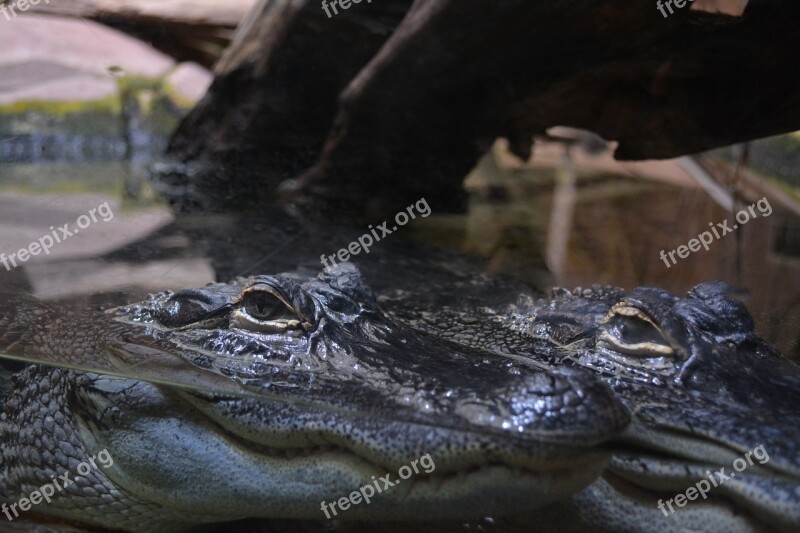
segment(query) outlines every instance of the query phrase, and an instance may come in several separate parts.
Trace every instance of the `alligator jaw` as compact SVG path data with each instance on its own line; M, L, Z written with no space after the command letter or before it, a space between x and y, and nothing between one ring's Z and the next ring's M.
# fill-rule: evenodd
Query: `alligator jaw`
M216 398L211 403L206 395L164 389L145 383L98 375L82 403L93 402L93 413L114 409L118 415L100 422L85 418L81 419L81 437L89 449L109 449L116 464L107 474L114 483L149 501L168 502L168 512L209 514L219 520L253 517L324 519L320 503L336 501L390 474L389 481L399 481L398 470L416 460L419 472L387 489L381 491L369 505L355 505L338 518L426 520L510 514L543 506L581 490L598 476L610 457L601 450L531 443L511 436L501 439L491 435L318 411L288 403ZM270 424L264 425L266 411L270 414ZM431 460L420 465L423 455Z
M800 485L800 465L769 455L771 440L765 440L763 436L751 435L750 444L708 438L699 427L693 432L672 427L664 420L659 427L646 426L635 418L619 439L633 446L614 453L608 472L648 495L655 502L683 493L705 479L710 503L722 498L734 503L754 519L789 531L800 525L800 494L797 489ZM717 512L728 513L727 509L720 505Z

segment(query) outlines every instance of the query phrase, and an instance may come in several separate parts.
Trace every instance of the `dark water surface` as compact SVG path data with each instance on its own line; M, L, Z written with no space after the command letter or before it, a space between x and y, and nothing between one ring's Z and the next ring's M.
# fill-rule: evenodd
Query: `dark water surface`
M722 279L736 287L756 320L758 332L790 357L797 358L800 335L800 218L773 200L751 210L749 222L683 258L672 264L659 253L675 250L718 223L735 219L702 189L683 178L675 165L603 167L603 161L585 157L572 161L565 181L564 160L542 151L536 165L512 161L501 147L495 147L466 179L471 198L468 212L462 215L433 214L413 220L372 247L371 254L352 258L354 263L371 265L368 282L377 290L409 282L411 267L394 276L390 267L403 267L395 258L446 270L515 276L524 285L545 291L555 284L568 287L610 284L631 288L637 285L656 285L680 294L703 280ZM212 281L228 281L240 276L291 271L313 275L321 270L320 254L331 255L367 231L311 222L282 207L266 207L257 214L174 213L142 173L142 164L133 167L125 162L6 164L0 166L0 255L0 290L67 307L107 308L140 300L149 292L201 286ZM22 259L11 255L40 241L43 246L61 238L47 251ZM423 249L406 245L414 241L424 244ZM456 252L435 255L433 248ZM70 235L59 230L67 223Z

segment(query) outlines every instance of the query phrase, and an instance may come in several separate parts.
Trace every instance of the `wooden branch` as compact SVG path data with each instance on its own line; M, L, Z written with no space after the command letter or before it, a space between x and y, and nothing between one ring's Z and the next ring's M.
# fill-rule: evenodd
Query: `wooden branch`
M294 198L323 197L332 205L348 204L351 212L393 213L424 196L441 211L463 208L462 178L497 137L506 137L516 154L528 158L533 137L558 124L590 130L619 143L615 156L620 159L668 158L800 128L800 85L791 66L800 64L800 35L795 26L800 17L800 2L793 0L749 0L744 11L723 14L681 8L664 17L653 3L610 0L600 2L508 0L417 0L412 4L398 0L355 4L331 18L324 15L318 2L265 0L265 6L230 50L207 97L180 128L171 152L185 161L207 161L249 169L209 180L234 204L272 199L279 181L314 165L283 189L294 191ZM394 32L387 38L376 27Z

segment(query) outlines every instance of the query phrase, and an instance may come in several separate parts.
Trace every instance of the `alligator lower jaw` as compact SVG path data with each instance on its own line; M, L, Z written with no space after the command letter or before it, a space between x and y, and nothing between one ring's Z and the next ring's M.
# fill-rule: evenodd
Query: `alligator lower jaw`
M634 423L625 433L626 442L616 452L603 477L636 505L644 503L641 507L671 518L673 514L658 507L672 505L676 514L688 507L701 514L712 523L737 523L737 529L744 531L758 531L772 529L795 531L800 525L800 475L775 465L767 458L754 456L752 451L740 452L729 446L706 437L663 428L656 429ZM677 497L683 495L682 506L677 507Z
M385 521L475 520L487 516L510 516L545 506L580 491L599 476L602 468L594 464L572 470L533 471L501 464L476 465L468 470L429 474L419 473L402 480L396 471L375 465L347 451L330 449L311 456L298 455L291 459L273 457L259 460L264 481L275 482L286 491L279 496L270 487L259 484L257 488L240 484L236 488L236 499L232 503L225 491L216 491L216 501L203 508L218 513L213 507L225 506L223 518L227 520L249 517L325 520L326 516L321 509L323 503L338 510L335 519L346 522L358 520ZM292 485L309 481L310 472L314 477L310 481L324 485L300 497L292 494ZM233 469L225 474L235 479L252 478L260 472L241 472ZM289 476L279 480L268 481L270 471L290 472ZM343 512L339 502L347 499L351 501ZM362 499L365 493L372 497L367 505ZM362 501L353 505L353 494ZM282 502L275 502L276 497L282 498Z
M478 464L457 471L439 470L438 466L428 474L422 470L403 479L398 469L387 469L347 450L337 449L321 449L306 454L273 450L267 455L260 450L239 448L242 443L227 441L211 444L218 450L226 449L227 455L223 457L209 451L207 446L192 446L193 456L186 457L188 449L184 448L181 459L187 467L168 472L151 465L149 472L135 467L135 486L130 486L131 476L124 474L128 488L152 501L167 502L176 514L195 512L206 521L225 521L243 518L280 518L326 520L321 504L337 504L336 520L400 520L407 521L479 519L484 516L508 516L545 506L579 492L600 476L605 463L598 459L576 463L573 467L535 470L504 464ZM123 469L129 457L118 450L114 460ZM151 485L154 475L168 478L166 485ZM363 501L365 491L373 496L368 504ZM161 458L174 466L177 461L171 457ZM193 479L193 485L183 483L183 479ZM354 505L354 496L363 500Z
M264 464L264 473L274 471L295 472L281 486L303 478L310 472L320 472L320 481L330 477L331 483L289 505L266 509L264 495L252 494L243 500L253 499L259 502L257 508L246 508L246 501L242 501L241 516L255 516L312 519L323 519L322 503L339 505L338 520L396 520L411 521L479 519L483 516L510 516L549 505L579 492L600 476L603 468L595 462L568 469L533 470L505 464L480 464L463 470L414 474L402 480L397 470L376 465L346 450L331 450L312 455L291 459L273 458ZM363 502L363 494L374 488L374 495L368 505ZM354 496L362 500L360 504L353 504ZM342 512L341 505L342 500L349 508Z
M160 509L157 519L166 523L191 519L197 524L246 518L269 518L324 519L321 502L338 502L389 474L392 481L399 479L399 469L429 454L435 467L427 473L423 462L418 463L418 472L379 492L370 504L352 505L340 519L391 519L395 520L470 519L488 515L501 516L537 508L576 493L599 476L610 455L591 446L567 446L493 433L457 431L446 428L316 410L290 403L213 398L130 380L97 376L90 393L80 397L98 413L116 407L118 416L104 418L101 425L92 417L79 418L77 430L88 454L107 449L114 460L114 466L102 472L113 486Z
M479 518L484 515L505 516L545 506L576 493L586 487L600 475L610 456L605 450L587 450L565 454L556 454L549 460L542 456L509 455L488 459L479 453L447 457L442 449L431 454L436 466L427 473L417 462L418 471L401 480L399 472L404 466L407 476L411 464L417 457L378 462L375 458L382 450L331 444L301 448L270 447L230 435L226 438L262 457L264 473L272 471L297 472L318 471L347 482L341 484L344 488L320 492L318 496L308 497L314 504L306 509L305 501L300 511L282 515L283 510L273 511L263 516L291 518L320 518L321 502L335 502L349 497L363 487L374 486L376 496L369 505L353 505L338 519L345 520L458 520Z
M646 463L650 476L633 475L630 471L617 468L612 464L603 474L603 481L615 489L616 495L596 504L617 508L624 506L635 510L636 514L654 523L653 531L670 531L695 529L699 518L716 528L746 532L769 531L796 531L800 523L800 501L796 492L798 480L790 481L753 475L734 476L726 483L720 484L715 473L720 467L716 465L676 462L669 467L670 473L658 472L659 468L665 466L666 460L653 458L637 457L642 464ZM713 486L712 476L719 485ZM731 469L725 469L729 476Z
M567 523L576 516L579 523L605 524L608 531L623 530L639 532L646 523L646 530L655 533L674 533L678 531L735 531L741 533L757 533L765 531L773 531L775 522L760 521L730 500L717 494L711 494L705 499L697 498L693 501L682 501L683 506L679 507L673 498L687 489L688 483L676 490L654 490L618 475L608 468L600 479L575 497L557 519ZM783 528L788 532L792 528Z

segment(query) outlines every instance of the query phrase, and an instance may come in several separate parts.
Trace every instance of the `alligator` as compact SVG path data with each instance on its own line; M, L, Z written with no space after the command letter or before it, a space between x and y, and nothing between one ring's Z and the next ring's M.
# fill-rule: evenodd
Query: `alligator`
M448 341L410 327L386 315L354 265L344 263L311 277L296 273L256 276L199 288L154 294L140 302L92 314L5 297L11 316L0 315L0 346L6 353L31 360L61 361L64 367L33 365L15 374L0 417L0 498L4 512L22 512L13 504L66 474L73 482L30 511L43 520L130 531L178 529L245 518L324 519L338 501L338 520L440 520L500 516L541 507L575 494L598 478L611 456L602 444L625 429L630 415L607 385L583 368L546 369L487 350ZM426 455L436 467L419 473L395 487L382 480ZM146 367L152 355L173 374L150 380L128 378L131 368ZM343 504L341 499L380 479L385 490L367 504ZM81 463L91 464L102 452L114 460L112 466L75 472Z
M562 531L602 527L615 531L664 531L711 530L754 531L773 528L796 531L800 523L800 411L800 369L756 334L752 318L743 304L729 296L731 288L721 281L698 284L682 299L662 289L642 287L629 291L612 287L557 289L547 298L523 294L516 304L494 307L473 302L442 307L436 314L427 313L437 295L449 291L443 286L410 299L404 294L389 294L380 300L389 313L414 328L474 347L483 347L518 358L532 358L544 368L575 366L590 369L607 382L632 413L632 423L615 439L616 453L602 477L581 493L535 515L541 528ZM705 479L710 489L679 506L675 497Z
M261 399L223 398L139 383L130 395L144 388L166 405L185 405L204 415L197 425L229 420L229 410L220 415L205 403L264 404L263 372L250 360L212 355L252 353L253 345L228 336L232 330L249 338L245 297L246 287L260 278L281 301L290 315L279 321L281 335L293 333L300 339L311 323L329 334L323 338L361 338L374 343L376 331L400 331L424 353L470 353L492 363L480 372L505 363L514 373L524 368L543 370L580 368L596 373L633 414L633 423L623 432L623 414L601 392L594 395L602 401L588 420L610 424L604 435L596 423L589 432L572 429L572 436L589 444L612 438L614 456L600 478L572 498L567 490L522 504L512 498L488 512L501 518L510 507L528 511L556 498L560 502L535 512L531 518L544 530L577 530L588 526L629 531L723 529L746 531L796 528L798 522L798 449L794 442L799 416L791 410L800 390L798 369L756 335L745 306L727 297L728 288L720 283L701 284L681 299L659 289L641 288L630 291L606 287L554 291L549 299L525 292L515 305L501 304L520 288L506 286L498 279L463 276L447 287L427 272L408 272L404 278L383 284L377 300L355 270L345 264L313 281L294 275L245 279L195 290L155 295L142 304L119 308L109 334L122 348L104 351L140 358L152 352L172 353L225 379L246 384ZM498 438L497 427L474 427L481 417L465 419L453 405L422 413L392 400L393 394L363 399L330 384L318 389L300 386L301 395L283 389L276 397L274 379L268 380L271 405L282 405L283 420L308 419L309 408L328 421L337 411L329 432L342 438L336 424L370 427L382 420L403 428L446 428L444 440L458 434ZM734 461L761 446L762 458L706 495L680 508L670 499L722 467L730 475ZM344 345L313 347L301 340L300 359L285 351L282 359L322 375L343 369L325 358ZM137 383L133 380L39 368L28 372L46 372L43 382L54 379L80 396L87 383ZM455 381L441 381L475 398L497 397L454 368ZM180 525L254 515L251 511L205 515L191 510L191 518L168 519ZM388 328L342 326L355 307ZM462 519L469 514L449 503L427 516L414 511L413 519L448 516ZM249 450L258 439L238 421L223 427L235 437L243 435ZM136 495L149 504L165 498L150 496L147 480L135 479ZM133 397L122 403L115 398L100 404L132 404L129 426L143 415ZM104 525L109 522L62 511L53 513ZM307 513L266 512L264 507L257 515L306 517ZM73 349L56 345L50 349L61 361ZM127 458L134 472L149 472L147 464ZM149 516L163 526L164 508L156 507ZM379 352L400 361L408 355L388 351L383 343ZM553 436L534 431L538 443L553 443ZM388 472L399 463L391 452L393 463L374 459ZM168 446L137 443L125 446L160 450ZM574 448L576 441L562 433L561 445ZM195 456L198 462L182 466L191 473L205 461ZM352 452L352 443L336 442L337 449ZM49 318L65 321L63 308ZM347 512L349 517L377 518L371 515ZM137 515L130 529L146 523ZM411 518L395 507L396 519ZM97 391L87 411L96 411ZM169 473L169 464L149 458ZM332 279L345 275L347 288ZM345 310L338 310L337 298L348 303ZM108 432L131 431L123 424ZM102 444L119 441L119 437L106 437ZM145 325L146 335L131 335ZM396 383L394 375L380 384ZM498 363L498 354L512 362ZM491 506L470 508L480 513ZM93 426L90 435L104 434ZM413 290L427 282L425 291Z

